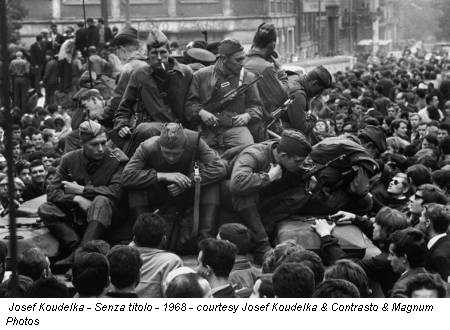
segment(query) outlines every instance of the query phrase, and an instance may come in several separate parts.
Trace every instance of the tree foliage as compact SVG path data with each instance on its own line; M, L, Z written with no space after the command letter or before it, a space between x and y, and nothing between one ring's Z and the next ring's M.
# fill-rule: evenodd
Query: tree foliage
M9 40L13 40L18 38L18 31L21 27L20 21L24 19L28 14L27 8L23 5L22 0L7 0L7 10L8 28L8 32Z

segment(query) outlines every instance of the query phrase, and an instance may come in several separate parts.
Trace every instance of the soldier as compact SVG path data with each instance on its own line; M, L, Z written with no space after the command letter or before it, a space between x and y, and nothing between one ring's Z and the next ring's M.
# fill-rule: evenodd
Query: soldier
M193 124L200 122L202 126L204 140L214 149L225 149L252 144L254 140L248 128L249 125L261 120L262 116L262 107L257 87L256 85L252 85L242 94L234 98L230 103L219 109L212 109L208 110L205 104L220 101L225 95L239 86L255 81L255 75L247 70L243 66L245 55L243 48L237 40L227 39L222 41L219 47L219 56L215 65L203 68L195 72L186 105L186 118Z
M275 28L273 24L264 23L259 26L254 37L252 47L248 53L244 65L246 69L256 74L262 75L262 79L257 84L262 103L264 107L264 121L270 120L270 115L274 110L282 105L288 98L288 79L286 73L282 70L275 58L276 55L275 48L277 37ZM265 139L265 131L259 133L253 132L253 136L257 135L261 141Z
M311 146L303 134L293 130L284 130L280 141L269 141L249 146L240 153L234 164L231 176L230 185L233 207L239 214L244 224L249 228L253 235L255 246L253 251L256 262L260 261L265 252L270 249L269 240L261 218L260 208L265 199L272 198L277 195L281 196L291 188L299 189L301 183L296 175L300 172L301 166L311 150ZM284 212L289 212L289 206L283 204L285 208ZM301 200L295 207L301 208ZM273 205L281 205L280 202Z
M194 181L193 165L197 158L199 163L201 179L201 196L199 236L202 238L214 236L215 232L215 218L217 214L219 202L219 193L218 185L213 185L225 177L226 173L226 168L224 163L215 151L210 148L199 136L196 132L185 129L179 123L168 123L163 125L161 135L152 137L141 144L123 171L122 180L123 187L128 189L130 211L137 215L146 212L154 211L158 209L164 214L176 211L183 212L192 205Z
M192 79L192 70L187 66L179 63L170 56L169 42L166 36L158 30L150 31L147 44L149 66L142 67L133 72L121 101L115 117L114 127L121 139L128 139L131 135L133 126L132 117L136 114L136 128L126 150L131 156L139 143L152 136L159 135L163 123L172 122L184 122L184 106L189 86ZM137 108L135 113L134 109L135 104Z
M310 101L315 97L319 95L326 89L330 88L332 84L332 77L328 70L322 66L319 66L314 69L304 76L291 83L290 84L290 96L294 98L293 104L289 107L286 115L282 117L284 128L290 128L297 129L308 135L311 131L315 124L315 120L307 115L308 114Z
M68 153L64 155L58 168L55 178L49 187L47 197L48 202L39 207L39 214L52 233L66 251L70 253L68 257L58 262L59 265L72 265L75 249L80 245L92 240L102 238L105 232L117 218L119 208L118 204L121 198L122 191L120 181L124 165L129 159L118 149L111 150L105 146L107 139L102 127L99 123L90 120L82 123L79 128L79 132L82 143L82 148ZM83 236L80 243L77 231L83 231Z

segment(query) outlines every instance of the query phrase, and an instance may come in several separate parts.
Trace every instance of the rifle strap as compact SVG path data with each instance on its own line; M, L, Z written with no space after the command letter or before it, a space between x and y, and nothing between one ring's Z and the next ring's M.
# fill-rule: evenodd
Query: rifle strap
M197 237L199 229L200 198L201 186L201 179L199 166L200 158L199 143L200 145L200 133L198 133L197 139L196 150L194 158L194 203L193 218L192 235L193 239Z

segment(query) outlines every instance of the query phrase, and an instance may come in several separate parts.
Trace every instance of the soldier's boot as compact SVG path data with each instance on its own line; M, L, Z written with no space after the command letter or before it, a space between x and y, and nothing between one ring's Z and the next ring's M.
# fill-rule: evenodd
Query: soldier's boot
M242 223L251 231L253 238L253 246L252 253L255 264L261 265L263 261L264 254L271 249L271 246L267 234L263 225L261 219L259 212L255 206L244 209L238 212L241 218Z
M216 219L218 215L219 206L214 204L208 204L206 205L201 205L200 208L199 227L198 240L200 241L206 238L215 237L217 229L216 224L217 223Z
M90 221L83 235L80 245L82 246L88 242L93 240L100 239L101 239L103 235L106 230L106 228L103 224L98 221Z
M56 267L70 267L73 263L74 257L74 253L76 249L79 245L79 238L76 232L71 227L64 223L54 223L48 226L50 231L60 243L63 249L69 252L69 255L65 258L58 261L55 264Z

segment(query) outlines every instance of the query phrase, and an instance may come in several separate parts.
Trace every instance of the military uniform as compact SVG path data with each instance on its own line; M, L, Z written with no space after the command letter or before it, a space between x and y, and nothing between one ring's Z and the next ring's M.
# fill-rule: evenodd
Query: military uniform
M198 140L198 133L185 129L186 141L183 147L184 151L179 160L174 164L169 164L161 154L160 136L152 137L141 144L123 171L122 180L123 187L128 190L130 209L138 213L152 211L158 209L163 213L174 210L182 211L193 205L193 188L188 189L180 195L175 197L169 195L166 182L158 181L158 172L180 172L193 180L193 164L198 150L201 180L200 237L202 234L202 221L214 221L219 203L219 186L214 184L226 177L226 167L224 162L215 151L210 148L202 139ZM212 228L207 228L203 234L211 237Z
M88 223L97 222L106 228L111 226L113 219L117 218L119 202L122 196L121 177L123 168L128 159L120 149L107 150L103 159L96 161L90 161L84 154L84 149L77 149L63 156L55 177L48 189L47 202L38 209L41 217L52 233L62 244L66 249L73 251L79 243L78 235L74 229L84 228ZM74 200L75 195L65 193L62 181L76 182L85 187L81 196L93 202L85 214Z

